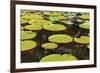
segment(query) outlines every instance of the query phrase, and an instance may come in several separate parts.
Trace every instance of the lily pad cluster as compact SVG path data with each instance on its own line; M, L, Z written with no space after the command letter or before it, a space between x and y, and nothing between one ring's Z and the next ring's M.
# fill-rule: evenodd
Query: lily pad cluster
M80 60L84 60L89 59L89 54L90 42L89 38L90 39L89 31L90 27L90 17L89 13L77 12L69 12L51 11L46 11L28 10L21 10L20 21L21 27L20 31L21 35L20 38L21 45L20 43L21 53L21 62L43 62L60 61L69 61Z

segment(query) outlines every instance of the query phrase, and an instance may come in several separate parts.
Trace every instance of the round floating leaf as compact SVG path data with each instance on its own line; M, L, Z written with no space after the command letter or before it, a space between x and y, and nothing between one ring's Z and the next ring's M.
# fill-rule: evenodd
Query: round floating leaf
M40 20L44 18L40 15L36 14L32 14L28 15L22 16L23 19L32 20L39 20L40 18Z
M90 34L87 35L90 36Z
M63 43L67 43L72 42L72 38L73 39L71 36L64 34L55 34L57 35L53 35L48 38L48 39L50 42Z
M42 48L47 49L54 49L58 47L59 46L55 43L44 43L43 45L42 43Z
M80 19L75 20L80 23L84 22L84 20Z
M62 20L64 21L60 21L66 24L67 24L71 25L74 24L72 21L68 20Z
M36 47L36 43L37 42L28 40L26 41L21 41L21 51L26 51Z
M21 40L30 39L36 37L36 33L31 31L21 31Z
M53 54L46 56L41 59L40 62L47 62L60 61L71 61L76 60L78 59L74 56L69 54L62 54L64 55L56 54Z
M26 28L24 29L31 30L42 30L42 26L38 25L28 25L24 27Z
M48 25L44 25L43 27L45 30L54 31L61 31L66 29L67 28L63 25L59 24L52 24Z
M90 48L90 44L86 46L88 47L89 48Z
M30 19L29 24L38 25L47 25L53 23L51 21L47 20L31 20Z
M89 14L83 14L80 16L78 16L82 19L90 19L90 18Z
M43 12L44 15L54 16L58 16L62 14L59 12Z
M52 21L56 21L64 19L66 19L66 17L62 16L51 16L48 18Z
M23 24L28 23L28 20L26 19L21 18L20 23Z
M36 14L31 14L30 17L30 19L37 20L39 20L40 18L40 20L44 18L40 15Z
M82 36L79 38L74 38L74 41L78 43L87 44L90 42L90 38L87 36Z
M89 29L90 27L90 22L89 21L85 21L85 22L79 25L79 27L85 29Z
M21 30L24 30L24 28L25 27L21 26Z

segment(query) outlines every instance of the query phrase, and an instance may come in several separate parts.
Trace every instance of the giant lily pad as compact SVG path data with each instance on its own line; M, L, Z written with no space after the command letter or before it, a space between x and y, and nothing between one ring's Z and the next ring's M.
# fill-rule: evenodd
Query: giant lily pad
M61 31L66 29L67 28L63 25L59 24L52 24L48 25L44 25L43 27L45 30L54 31Z
M44 15L54 16L58 16L62 14L59 12L43 12Z
M78 16L82 19L90 19L90 18L89 14L83 14L80 16Z
M51 21L47 20L31 20L30 19L29 24L38 25L47 25L53 23Z
M24 30L24 28L25 27L21 26L21 30Z
M78 59L74 56L69 54L62 54L64 55L56 54L53 54L46 56L41 59L40 62L47 62L60 61L73 61Z
M26 28L24 29L31 30L42 30L42 26L38 25L28 25L24 27Z
M54 49L58 47L59 46L55 43L46 43L42 44L42 47L45 49Z
M36 20L42 19L44 18L40 15L34 14L30 14L32 15L28 15L22 16L22 19L33 20L31 19Z
M62 16L51 16L48 18L52 21L56 21L64 19L66 19L66 17Z
M28 23L28 20L26 19L21 18L20 23L21 21L21 25L22 24Z
M89 29L90 27L90 22L89 21L85 21L85 22L79 25L79 27L85 29Z
M70 36L66 34L55 34L57 35L53 35L48 38L48 39L50 42L61 43L67 43L72 42L72 39L74 39Z
M88 43L87 48L90 48L90 44L89 45Z
M30 39L36 37L36 33L31 31L21 31L21 40Z
M79 38L74 38L74 41L78 43L84 44L88 44L90 42L90 38L87 36L82 36Z
M68 20L63 20L60 22L62 22L69 25L73 25L74 23L72 21Z
M26 51L36 47L36 43L37 42L28 40L26 41L21 41L21 51Z

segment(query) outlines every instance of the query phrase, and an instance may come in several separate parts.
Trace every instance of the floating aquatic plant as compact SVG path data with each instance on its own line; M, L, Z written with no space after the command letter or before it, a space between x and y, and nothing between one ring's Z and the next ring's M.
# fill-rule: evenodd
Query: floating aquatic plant
M57 35L52 35L48 37L48 39L50 42L63 43L67 43L72 42L73 38L70 36L66 34L55 34Z
M21 25L22 24L28 23L28 20L23 18L21 18L20 21Z
M48 18L52 21L57 21L62 20L67 18L63 16L51 16Z
M36 42L35 41L27 40L25 41L21 41L21 51L26 51L36 47Z
M90 19L90 18L89 14L83 14L80 16L78 16L82 19Z
M89 48L90 48L90 44L86 46L88 47Z
M40 15L36 14L32 14L30 15L26 15L22 16L22 19L31 20L39 20L40 18L40 20L44 18Z
M86 29L90 29L90 22L88 21L86 21L78 26L81 28Z
M58 16L62 14L59 12L43 12L44 15L54 16Z
M67 28L63 25L59 24L52 24L48 25L44 25L43 28L43 29L51 31L61 31L66 29Z
M64 55L58 54L53 54L46 56L41 59L40 62L48 62L61 61L73 61L78 59L74 56L69 54L62 54Z
M80 38L74 38L74 41L78 43L84 44L88 44L90 42L90 38L87 36L80 36Z
M30 39L36 37L37 34L35 32L29 31L21 31L21 40Z
M49 43L51 42L42 44L42 47L45 49L54 49L58 47L59 46L55 43Z
M42 30L42 26L38 25L28 25L24 27L26 28L24 29L31 30Z
M39 62L62 61L80 60L85 60L89 59L89 55L90 41L90 36L89 32L90 26L90 20L89 22L90 17L89 13L81 12L74 12L56 11L46 11L28 10L23 10L25 9L21 10L20 20L21 28L21 47L20 45L21 53L21 62Z
M35 25L45 25L52 24L52 22L48 20L31 20L27 23Z

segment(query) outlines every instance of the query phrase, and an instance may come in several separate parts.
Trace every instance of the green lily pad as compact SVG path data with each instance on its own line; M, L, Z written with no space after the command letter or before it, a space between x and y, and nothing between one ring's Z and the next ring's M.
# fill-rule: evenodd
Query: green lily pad
M40 20L44 18L40 15L35 14L32 14L28 15L22 16L22 19L31 20Z
M21 40L30 39L36 37L37 34L35 32L29 31L21 31Z
M49 36L48 40L51 42L60 43L67 43L72 42L72 39L74 39L70 36L66 34L57 34L55 35Z
M59 12L43 12L44 15L55 16L60 16L62 14Z
M56 54L53 54L46 56L41 59L40 62L47 62L60 61L73 61L78 59L74 56L69 54L62 54L64 55Z
M87 35L90 36L90 34Z
M89 14L84 14L78 17L82 18L80 19L90 19L90 18Z
M25 27L21 26L21 30L24 30L24 28Z
M42 26L38 25L28 25L24 27L26 28L24 29L31 30L42 30Z
M78 43L87 44L90 42L90 37L86 36L82 36L79 38L74 38L74 41Z
M58 47L59 46L55 43L46 43L42 44L42 47L45 49L54 49Z
M21 18L20 23L23 24L28 23L28 20L26 19Z
M51 31L61 31L66 29L67 28L63 25L59 24L52 24L48 25L44 25L43 28L43 29Z
M26 41L21 41L21 51L26 51L36 47L36 42L34 41L28 40Z
M86 48L90 48L90 44L86 46L88 47Z
M62 16L51 16L48 18L52 21L56 21L64 19L66 19L66 17Z
M64 21L60 21L66 24L70 25L74 24L72 21L68 20L62 20Z
M29 24L38 25L47 25L53 23L51 21L47 20L31 20L30 19Z
M85 22L79 25L79 27L85 29L89 29L90 27L90 22L89 21L85 21Z

